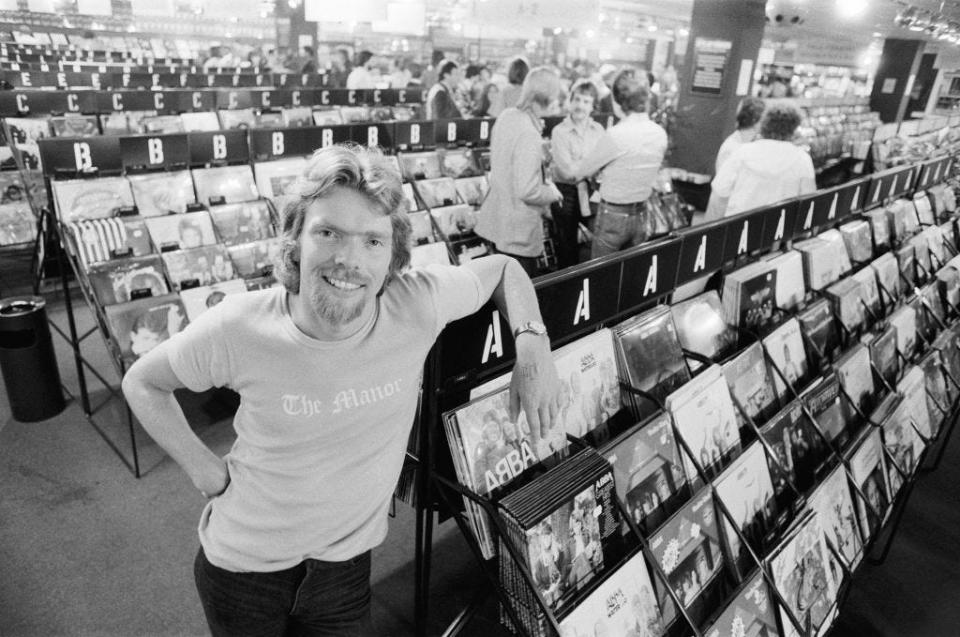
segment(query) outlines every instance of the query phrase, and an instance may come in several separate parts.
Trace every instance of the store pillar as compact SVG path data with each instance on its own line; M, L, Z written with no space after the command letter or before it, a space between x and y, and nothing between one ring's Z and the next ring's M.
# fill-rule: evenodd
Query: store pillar
M722 141L735 129L735 117L740 100L750 93L755 66L765 27L765 0L746 0L719 2L715 0L694 0L690 34L681 74L675 129L672 133L675 143L670 160L671 165L696 173L713 174L716 156Z
M906 114L913 85L922 60L924 42L920 40L894 39L885 39L870 98L870 110L878 112L883 123L901 122Z

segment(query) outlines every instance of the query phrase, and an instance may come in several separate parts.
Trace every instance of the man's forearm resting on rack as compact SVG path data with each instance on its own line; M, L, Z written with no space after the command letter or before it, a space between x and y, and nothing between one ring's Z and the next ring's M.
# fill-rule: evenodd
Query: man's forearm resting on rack
M528 333L518 334L515 345L517 355L511 381L510 402L511 417L515 417L522 406L534 438L539 438L554 426L559 410L559 382L550 348L549 337ZM501 255L495 255L466 263L464 266L476 272L482 283L484 291L506 317L512 333L529 321L541 322L542 320L533 284L523 269L514 259Z
M229 480L225 461L210 450L194 433L174 396L173 390L184 387L173 371L168 361L165 348L162 344L149 352L128 370L122 382L123 392L132 411L149 434L182 468L201 492L211 496L223 492Z

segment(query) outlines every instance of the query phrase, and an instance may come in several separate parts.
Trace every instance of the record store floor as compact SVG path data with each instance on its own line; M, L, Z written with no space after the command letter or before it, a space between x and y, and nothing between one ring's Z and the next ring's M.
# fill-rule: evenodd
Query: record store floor
M73 400L62 414L41 423L25 424L12 421L6 392L0 392L0 637L68 635L141 636L151 635L204 636L206 628L193 585L192 562L198 545L195 528L204 501L174 463L161 455L140 431L141 464L146 475L137 481L83 416L79 404ZM905 519L886 562L879 566L863 564L833 635L860 637L873 635L942 636L960 634L960 560L957 552L960 536L960 438L955 436L938 471L922 477L912 496ZM409 506L399 503L386 542L374 551L373 614L378 636L401 637L413 634L413 559L414 517ZM445 522L435 535L429 635L438 635L483 584L482 575L453 523ZM219 453L227 452L233 432L215 402L192 407L201 437ZM508 634L496 624L496 606L490 601L461 635L495 637ZM104 433L129 454L120 410L108 406L99 419ZM70 352L56 335L62 380L71 392L77 392L77 379ZM97 334L87 340L86 352L96 368L117 379ZM51 301L51 316L58 325L66 326L62 302ZM93 323L81 300L77 316L82 331ZM104 395L93 382L95 397Z

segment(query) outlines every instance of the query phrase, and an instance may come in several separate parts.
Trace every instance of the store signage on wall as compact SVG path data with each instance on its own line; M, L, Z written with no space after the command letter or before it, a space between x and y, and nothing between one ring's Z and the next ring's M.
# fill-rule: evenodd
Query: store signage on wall
M718 95L722 92L723 81L732 48L732 41L718 40L697 37L694 43L694 72L691 89L694 92Z
M894 93L896 85L896 78L884 78L882 86L880 91L884 94L890 94Z

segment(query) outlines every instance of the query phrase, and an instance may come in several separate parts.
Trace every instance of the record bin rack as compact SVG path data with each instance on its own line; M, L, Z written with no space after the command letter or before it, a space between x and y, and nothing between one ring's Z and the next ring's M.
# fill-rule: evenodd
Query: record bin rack
M679 231L666 238L536 279L534 286L553 349L668 300L678 287L714 275L707 289L716 282L715 272L728 272L780 246L857 218L860 213L945 181L955 168L953 155L890 169L806 196ZM515 356L512 340L504 340L494 352L486 341L495 321L500 321L499 334L510 330L491 302L478 312L448 325L428 357L424 378L418 453L421 470L418 477L416 502L415 609L417 634L427 634L433 525L446 517L454 518L490 587L516 626L520 625L499 582L496 565L483 559L480 546L464 516L458 496L472 500L491 515L497 536L505 532L495 513L495 497L483 497L458 483L444 442L441 414L466 402L469 389L509 370ZM874 563L883 562L896 533L912 488L920 475L936 467L960 414L960 395L947 407L938 407L944 414L936 434L927 443L913 473L907 476L894 464L903 479L896 496L883 512L874 509L854 482L854 501L863 500L869 515L882 522L863 545L860 553ZM487 597L480 594L456 616L443 635L458 635L471 620ZM830 613L840 608L849 590L850 570L844 559L838 559L845 575ZM836 447L827 445L831 467L842 467L849 483L850 466ZM592 311L586 318L575 311L580 293L589 290ZM504 543L528 585L533 581L508 541ZM536 596L552 630L557 631L556 619L538 592ZM801 634L809 634L811 628L787 610L791 624ZM686 454L691 457L702 479L704 472L681 435L674 435ZM825 436L822 428L803 401L799 401L819 436ZM951 326L960 321L960 308L950 308ZM753 560L769 579L763 560L751 550ZM864 415L861 432L879 426ZM644 393L625 385L623 390L635 399ZM960 391L960 380L948 375L947 382ZM899 305L915 292L912 286L898 300ZM791 388L791 396L798 397L802 388ZM958 255L960 246L949 245L950 252ZM922 302L923 311L933 315L932 308ZM729 511L720 503L722 516L729 518ZM684 613L684 618L695 633L697 628ZM747 420L755 433L758 424ZM657 567L654 578L664 575ZM830 553L839 552L830 542ZM818 380L822 368L811 377ZM633 523L633 535L641 538ZM820 360L830 366L835 360Z
M14 162L14 168L11 172L16 172L21 185L25 201L35 220L35 236L32 240L21 243L0 246L0 251L14 253L20 253L29 252L30 258L28 269L32 276L32 293L37 294L42 283L43 245L44 234L43 227L43 206L35 201L30 178L22 157L17 149L5 120L0 123L0 131L6 140Z

